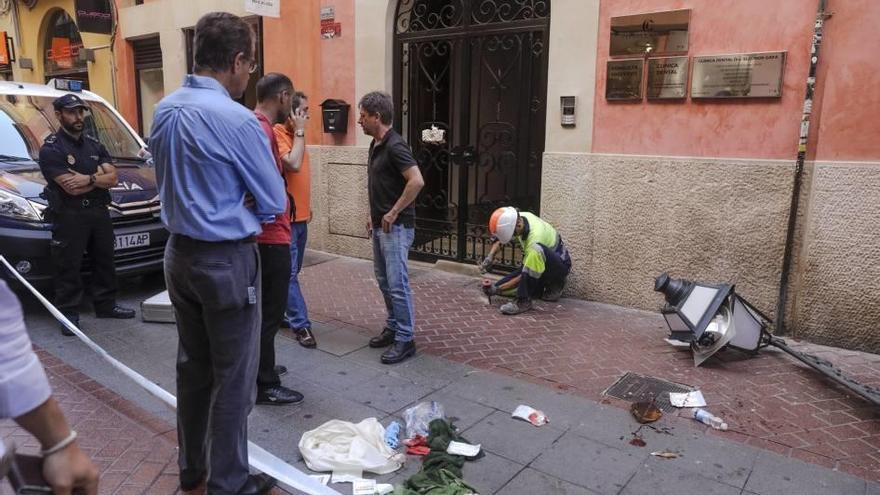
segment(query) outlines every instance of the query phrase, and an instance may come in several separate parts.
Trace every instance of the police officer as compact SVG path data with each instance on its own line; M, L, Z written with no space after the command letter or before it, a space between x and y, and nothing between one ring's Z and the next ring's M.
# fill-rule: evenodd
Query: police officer
M117 174L106 148L95 138L83 132L88 106L76 94L67 94L52 101L56 116L61 126L60 131L47 137L40 151L39 164L47 183L45 193L49 203L49 218L54 224L50 247L55 273L55 304L75 325L79 323L78 307L83 293L83 284L80 271L84 253L89 251L92 262L92 289L95 311L98 318L133 318L136 311L116 305L116 278L114 264L114 230L107 207L110 202L109 189L117 184ZM62 324L62 333L67 336L72 334Z

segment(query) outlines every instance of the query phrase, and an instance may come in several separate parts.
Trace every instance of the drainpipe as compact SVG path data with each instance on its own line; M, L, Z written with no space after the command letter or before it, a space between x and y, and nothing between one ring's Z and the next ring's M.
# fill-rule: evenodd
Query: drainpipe
M804 165L807 152L808 137L809 133L820 48L823 36L824 21L831 16L826 12L827 0L819 0L812 40L810 63L799 135L799 141L788 222L786 240L784 248L783 263L777 304L776 319L776 334L781 335L785 333L785 310L792 259L792 254Z

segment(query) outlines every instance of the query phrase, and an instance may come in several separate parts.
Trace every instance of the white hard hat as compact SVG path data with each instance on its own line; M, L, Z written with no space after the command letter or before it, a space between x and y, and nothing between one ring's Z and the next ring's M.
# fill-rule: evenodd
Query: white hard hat
M516 209L512 207L503 207L495 210L491 216L489 222L489 227L490 233L494 235L501 243L506 243L510 241L514 233L519 215Z

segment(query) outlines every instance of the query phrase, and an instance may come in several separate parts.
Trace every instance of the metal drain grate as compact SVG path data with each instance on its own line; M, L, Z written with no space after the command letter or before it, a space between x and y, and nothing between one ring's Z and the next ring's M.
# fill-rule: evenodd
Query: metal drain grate
M628 372L602 393L602 394L630 402L649 401L656 397L655 405L666 413L678 409L669 403L669 392L689 392L696 389L690 386L667 381L656 378L648 377L631 372Z

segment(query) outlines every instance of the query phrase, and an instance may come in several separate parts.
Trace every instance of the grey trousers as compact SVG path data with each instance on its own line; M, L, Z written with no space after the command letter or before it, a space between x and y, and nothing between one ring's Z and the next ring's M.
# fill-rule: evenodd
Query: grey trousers
M172 235L165 250L165 280L176 316L179 338L177 369L177 408L180 480L182 489L192 489L206 478L208 493L214 495L236 494L245 484L248 474L247 445L247 418L255 402L261 315L259 255L256 244L251 241L205 242L178 235Z

